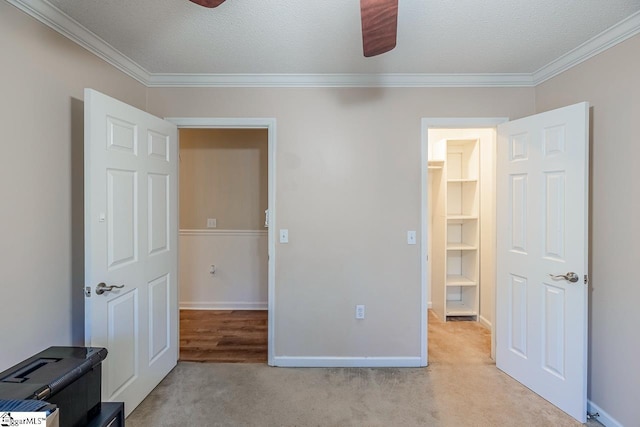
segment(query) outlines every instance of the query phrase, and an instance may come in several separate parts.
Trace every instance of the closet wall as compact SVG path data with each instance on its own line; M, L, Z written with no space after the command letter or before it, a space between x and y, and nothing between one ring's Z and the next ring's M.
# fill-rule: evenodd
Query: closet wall
M493 322L495 306L495 148L496 133L494 128L480 129L430 129L428 133L429 145L429 236L429 274L430 306L445 321L448 312L450 316L461 315L479 321L490 328Z
M180 129L180 308L188 309L266 309L268 290L268 239L264 213L268 205L268 137L266 129ZM210 221L215 219L215 227Z

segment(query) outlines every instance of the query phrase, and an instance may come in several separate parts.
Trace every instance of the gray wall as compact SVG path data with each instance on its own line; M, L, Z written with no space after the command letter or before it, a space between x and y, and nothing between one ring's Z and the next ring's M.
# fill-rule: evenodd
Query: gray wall
M636 36L536 87L536 110L540 112L578 102L588 101L592 107L591 112L591 254L590 264L591 290L590 295L589 398L597 405L626 427L640 425L637 391L640 386L640 309L640 281L636 269L640 262L640 223L637 219L640 211L640 177L638 164L640 156L640 36Z
M92 87L140 108L145 108L146 88L66 38L24 14L5 2L0 2L0 50L2 57L0 88L0 115L2 134L2 153L0 157L0 267L2 274L0 285L0 371L51 345L84 345L84 301L82 290L84 279L83 212L83 87Z
M275 357L420 357L420 332L420 245L406 245L406 230L420 230L421 148L421 118L442 116L483 117L522 117L534 112L534 88L403 89L267 88L239 89L149 88L148 93L148 111L162 117L273 117L277 119L276 200L276 229L289 229L289 244L276 246ZM366 304L365 322L353 319L355 304Z

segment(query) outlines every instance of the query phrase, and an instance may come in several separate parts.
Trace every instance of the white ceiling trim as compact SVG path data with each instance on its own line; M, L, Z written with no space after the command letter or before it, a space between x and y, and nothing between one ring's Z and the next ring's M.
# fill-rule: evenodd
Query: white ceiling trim
M506 87L534 86L531 74L405 74L400 73L386 74L355 74L151 74L148 87Z
M621 42L630 38L640 33L640 12L637 12L606 30L569 52L536 71L532 75L534 86L539 84L579 64Z
M78 44L123 72L147 86L150 77L150 73L107 43L102 39L73 19L56 7L46 1L40 0L5 0L9 3L46 25Z
M223 74L187 74L151 73L107 43L85 27L45 0L5 0L9 3L78 44L115 67L148 87L533 87L555 76L640 32L640 12L634 14L571 51L532 73L474 74Z

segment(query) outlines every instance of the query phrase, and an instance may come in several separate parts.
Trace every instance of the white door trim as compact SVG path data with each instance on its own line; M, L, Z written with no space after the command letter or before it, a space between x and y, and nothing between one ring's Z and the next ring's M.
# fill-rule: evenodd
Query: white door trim
M427 253L428 253L428 190L428 132L429 128L450 129L477 128L496 128L498 124L509 121L507 117L491 117L487 118L421 118L421 125L421 323L420 327L421 339L421 366L428 366L428 334L427 330L428 314L428 300L429 290ZM492 327L492 355L495 348L495 312Z
M201 128L224 129L268 129L268 205L269 213L268 246L269 257L268 266L268 364L274 366L275 340L275 264L275 253L276 195L276 118L220 118L174 117L165 119L175 124L180 128ZM173 230L178 235L179 230Z

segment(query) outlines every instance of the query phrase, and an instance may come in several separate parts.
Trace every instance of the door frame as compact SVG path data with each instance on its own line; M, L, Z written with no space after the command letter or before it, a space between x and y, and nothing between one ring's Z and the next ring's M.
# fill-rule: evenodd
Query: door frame
M428 223L428 164L428 149L429 145L428 134L428 129L454 129L477 128L496 128L500 124L509 121L508 117L444 118L421 118L421 237L421 323L420 327L421 339L421 366L428 366L428 297L430 288L429 273L429 262L427 261L429 236ZM493 321L491 327L491 356L495 356L495 326L496 320L494 303Z
M268 225L268 332L268 365L274 366L275 348L275 290L276 242L275 238L276 210L276 118L223 118L191 117L168 117L164 119L177 125L178 129L188 128L207 129L267 129L268 133L268 208L269 212ZM178 235L178 229L172 231Z

